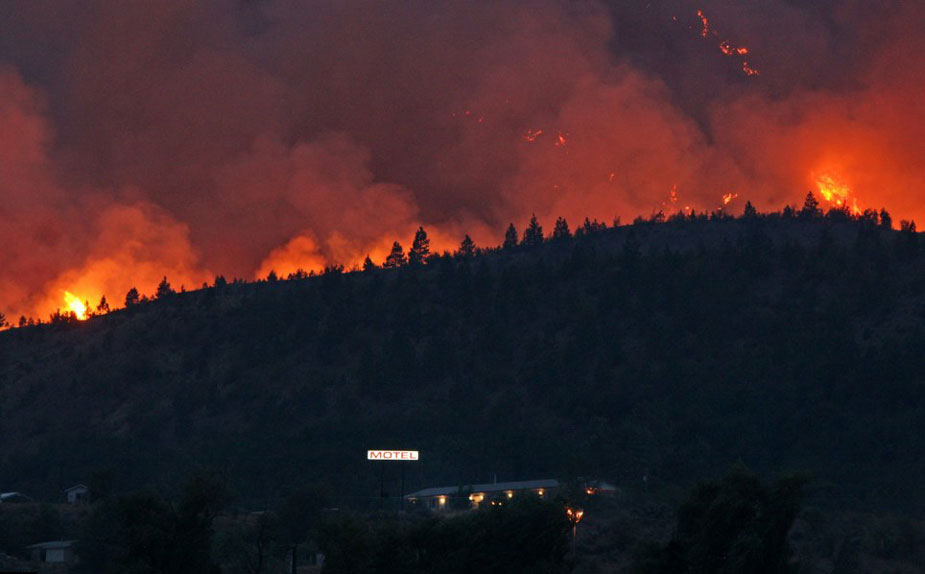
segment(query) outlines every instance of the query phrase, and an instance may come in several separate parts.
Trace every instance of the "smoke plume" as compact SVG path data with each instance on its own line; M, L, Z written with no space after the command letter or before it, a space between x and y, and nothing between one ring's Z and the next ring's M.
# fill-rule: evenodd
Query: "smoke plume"
M925 164L922 105L925 7L913 2L864 3L855 0L739 2L500 1L480 4L458 1L385 3L281 0L166 0L161 2L8 0L0 8L0 308L10 319L22 314L46 318L70 291L94 305L104 295L117 306L131 286L150 294L165 275L174 286L195 287L219 274L249 278L360 263L367 254L381 262L393 240L408 244L419 224L425 226L436 249L453 249L467 232L481 245L497 245L509 221L521 227L533 212L548 225L559 215L576 224L585 217L626 220L662 209L718 210L726 193L738 196L726 209L740 211L746 199L765 211L800 202L823 175L844 182L857 209L887 207L897 219L925 219L920 167Z

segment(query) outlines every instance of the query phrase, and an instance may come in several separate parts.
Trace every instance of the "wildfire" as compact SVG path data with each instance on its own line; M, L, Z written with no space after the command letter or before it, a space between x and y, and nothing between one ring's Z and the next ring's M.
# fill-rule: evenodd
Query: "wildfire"
M554 145L558 146L562 146L566 144L566 139L562 133L563 132L558 132L556 144Z
M738 197L738 193L727 193L722 196L722 198L723 206L725 206Z
M701 37L705 38L710 34L709 22L707 18L704 14L702 10L698 10L697 13L698 18L700 18L702 24Z
M64 298L67 310L74 313L74 314L78 320L87 320L87 305L81 301L80 298L68 291L64 291Z
M539 136L543 134L543 130L528 130L523 137L524 140L531 143L535 141Z
M749 54L749 50L743 46L739 46L733 45L729 40L723 40L717 45L720 52L726 56L733 57L743 57ZM718 37L718 33L714 30L710 29L708 20L702 10L698 10L697 15L703 25L700 34L702 38L708 38L709 36ZM747 61L743 59L741 63L742 72L748 77L760 75L760 72L755 68L749 65Z
M851 196L851 189L845 182L840 180L829 174L823 174L818 177L816 182L820 193L826 201L841 209L849 209L856 215L862 213L857 204L857 199Z
M723 41L719 44L719 48L722 53L728 56L739 55L744 55L748 54L748 49L744 47L734 47L729 41Z

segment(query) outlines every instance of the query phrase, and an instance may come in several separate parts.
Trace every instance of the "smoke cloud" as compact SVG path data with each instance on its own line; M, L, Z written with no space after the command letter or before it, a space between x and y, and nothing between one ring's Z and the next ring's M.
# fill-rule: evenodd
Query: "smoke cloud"
M281 0L170 0L146 4L111 0L9 1L0 5L0 308L11 319L22 314L43 317L62 305L65 289L94 304L104 295L117 306L131 286L150 294L165 275L174 286L195 287L217 274L249 278L360 263L367 254L381 262L394 239L407 245L418 225L425 225L436 249L453 249L467 232L481 245L498 245L508 221L521 227L533 212L549 226L556 216L626 220L662 209L716 210L728 192L739 196L727 209L739 212L746 199L766 211L799 202L823 174L847 183L859 209L887 207L896 218L925 220L920 168L924 164L922 99L925 8L918 3L841 1L748 3L717 0L699 2L501 1L480 5L459 1L382 3Z

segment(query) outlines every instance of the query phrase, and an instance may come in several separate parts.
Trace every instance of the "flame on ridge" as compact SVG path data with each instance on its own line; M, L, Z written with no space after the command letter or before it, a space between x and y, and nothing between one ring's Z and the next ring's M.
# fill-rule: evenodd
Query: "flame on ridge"
M823 173L816 178L816 183L819 191L823 198L831 204L840 209L848 209L855 215L860 214L862 210L858 207L856 197L852 197L850 186L842 180L828 173Z
M78 320L86 320L88 317L86 304L80 300L80 298L68 291L64 291L64 299L67 311L72 312Z

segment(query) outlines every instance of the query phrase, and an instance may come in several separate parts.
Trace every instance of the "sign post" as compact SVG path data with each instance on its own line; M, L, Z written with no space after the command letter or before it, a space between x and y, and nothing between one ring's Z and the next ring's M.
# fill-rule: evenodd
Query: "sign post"
M419 451L413 450L367 450L367 460L378 461L387 461L410 462L419 460ZM403 512L404 506L404 470L405 466L401 464L400 501L400 512ZM384 466L380 468L380 508L384 498Z

